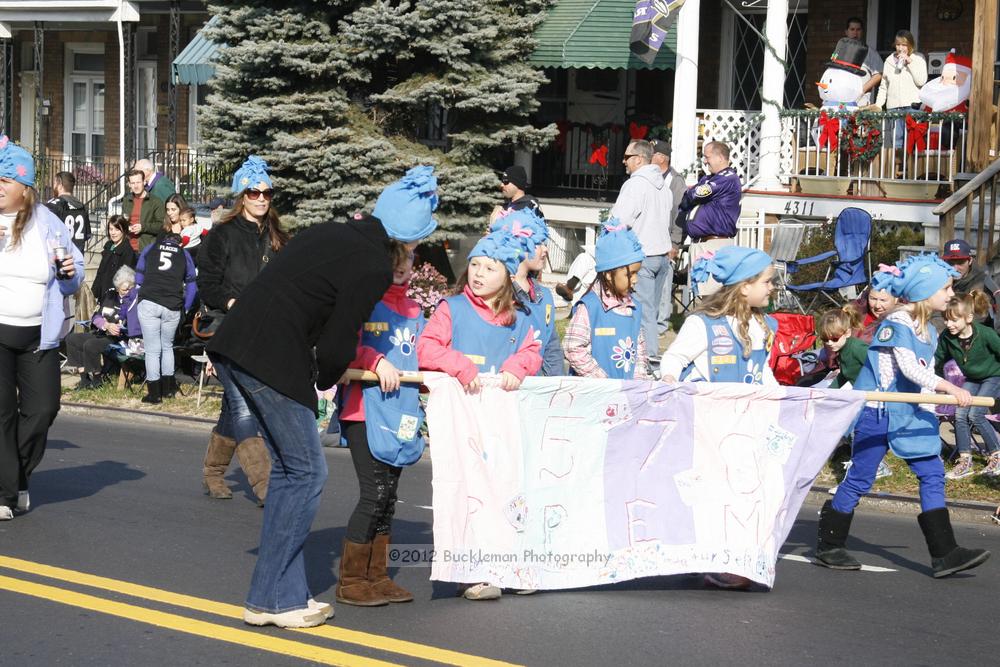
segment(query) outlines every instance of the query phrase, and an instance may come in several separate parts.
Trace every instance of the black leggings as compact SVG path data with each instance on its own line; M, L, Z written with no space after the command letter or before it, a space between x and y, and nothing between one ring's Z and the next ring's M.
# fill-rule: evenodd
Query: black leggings
M359 500L348 522L346 537L353 543L367 543L372 541L376 534L386 534L390 533L397 497L397 487L402 468L386 464L372 457L367 440L365 422L341 421L342 436L347 440L358 479L360 490Z
M88 374L100 374L104 366L102 359L105 349L115 341L101 334L94 332L86 332L82 333L72 333L65 339L67 352L67 364L74 369L83 367Z
M59 354L57 349L37 351L40 339L40 327L19 327L0 324L0 505L15 507L19 490L27 490L29 477L42 459L46 447L48 430L60 408Z

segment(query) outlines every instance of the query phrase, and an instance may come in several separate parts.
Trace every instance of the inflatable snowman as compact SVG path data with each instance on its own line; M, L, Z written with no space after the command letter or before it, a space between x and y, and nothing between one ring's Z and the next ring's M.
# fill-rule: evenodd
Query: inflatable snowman
M870 76L862 67L868 52L868 47L856 40L843 37L838 43L836 50L817 84L819 95L823 102L821 109L846 109L857 108L857 102L863 94L863 86Z

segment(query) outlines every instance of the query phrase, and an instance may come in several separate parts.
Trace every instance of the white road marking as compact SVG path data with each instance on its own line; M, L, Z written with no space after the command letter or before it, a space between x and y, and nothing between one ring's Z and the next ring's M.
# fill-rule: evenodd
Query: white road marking
M779 559L812 564L813 561L803 556L794 554L779 554ZM889 572L896 572L895 569L866 565L862 565L861 571L876 572L882 573Z

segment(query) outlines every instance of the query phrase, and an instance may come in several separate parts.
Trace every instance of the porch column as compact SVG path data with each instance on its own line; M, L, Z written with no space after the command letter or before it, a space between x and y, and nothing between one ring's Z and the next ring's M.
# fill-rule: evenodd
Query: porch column
M997 23L998 5L997 0L982 0L975 3L975 23L973 39L972 68L972 86L969 104L969 129L967 141L967 170L977 172L986 168L991 161L991 132L993 112L994 66L997 50L995 27Z
M696 180L698 168L697 139L696 96L698 80L699 25L700 9L700 0L687 0L680 10L675 27L677 37L672 126L672 146L671 165L678 172L682 174L693 167L692 174L686 176L691 184Z
M784 190L780 180L781 126L779 111L783 108L785 79L785 60L787 56L787 28L788 0L768 0L764 34L766 38L761 96L763 117L761 127L759 174L755 189L772 190Z

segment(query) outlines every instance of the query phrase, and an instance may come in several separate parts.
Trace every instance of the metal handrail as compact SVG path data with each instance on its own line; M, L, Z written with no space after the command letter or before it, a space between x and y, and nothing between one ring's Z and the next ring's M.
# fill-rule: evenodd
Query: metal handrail
M994 160L994 162L933 209L933 214L938 216L947 214L964 201L977 190L1000 172L1000 159Z

